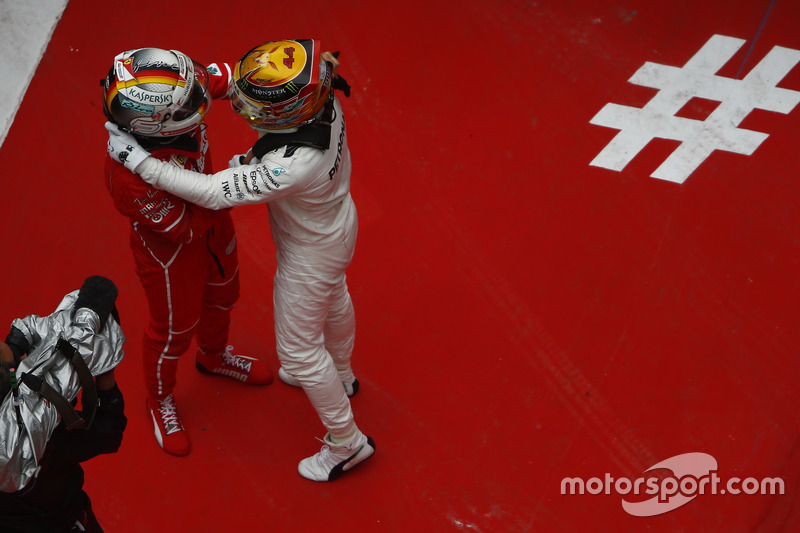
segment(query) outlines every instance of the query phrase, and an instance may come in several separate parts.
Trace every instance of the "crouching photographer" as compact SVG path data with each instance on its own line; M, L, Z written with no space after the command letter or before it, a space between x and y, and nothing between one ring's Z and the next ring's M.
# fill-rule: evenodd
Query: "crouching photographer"
M86 278L81 288L66 295L53 313L45 317L32 315L14 320L5 341L0 343L0 530L7 533L30 532L102 531L92 509L90 499L83 489L84 473L80 463L101 454L117 452L126 426L123 397L113 372L123 357L124 334L121 329L115 303L118 292L112 280L98 276ZM75 410L80 391L80 410Z

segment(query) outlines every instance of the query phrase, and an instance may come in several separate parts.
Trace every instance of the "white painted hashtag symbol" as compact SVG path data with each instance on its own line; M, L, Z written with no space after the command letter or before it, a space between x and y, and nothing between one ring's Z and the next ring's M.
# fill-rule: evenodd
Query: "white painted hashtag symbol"
M787 114L800 102L800 92L775 87L800 60L800 51L776 46L741 80L714 75L744 44L744 40L715 34L682 68L647 62L628 80L635 84L660 90L642 109L607 103L589 123L621 130L589 165L620 171L655 137L680 141L680 145L650 176L682 184L715 149L747 155L751 155L769 135L737 127L755 108ZM704 121L675 116L683 106L695 97L721 102Z

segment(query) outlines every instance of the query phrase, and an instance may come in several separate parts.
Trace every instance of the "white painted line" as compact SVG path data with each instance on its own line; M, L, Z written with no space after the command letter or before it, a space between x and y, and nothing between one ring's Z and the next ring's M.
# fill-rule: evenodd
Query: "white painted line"
M45 51L56 25L60 19L69 0L0 0L0 147L5 139L30 82Z

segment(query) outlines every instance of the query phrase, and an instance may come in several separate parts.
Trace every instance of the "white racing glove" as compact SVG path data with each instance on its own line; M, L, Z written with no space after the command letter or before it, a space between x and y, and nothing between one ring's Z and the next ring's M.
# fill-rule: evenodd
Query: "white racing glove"
M105 127L109 133L109 139L107 149L112 158L121 163L132 172L136 172L136 167L151 155L139 145L134 136L122 130L115 124L111 122L106 122Z
M232 159L230 160L228 164L228 168L236 168L243 165L243 161L246 155L247 154L236 154L238 155L234 155Z

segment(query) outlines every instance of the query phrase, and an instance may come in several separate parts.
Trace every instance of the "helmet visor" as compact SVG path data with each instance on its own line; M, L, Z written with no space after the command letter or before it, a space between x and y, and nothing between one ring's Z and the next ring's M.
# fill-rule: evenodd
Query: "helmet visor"
M193 62L195 76L189 97L173 114L172 118L176 121L183 121L198 112L204 115L207 107L208 99L207 91L208 85L208 76L205 67L195 62Z

